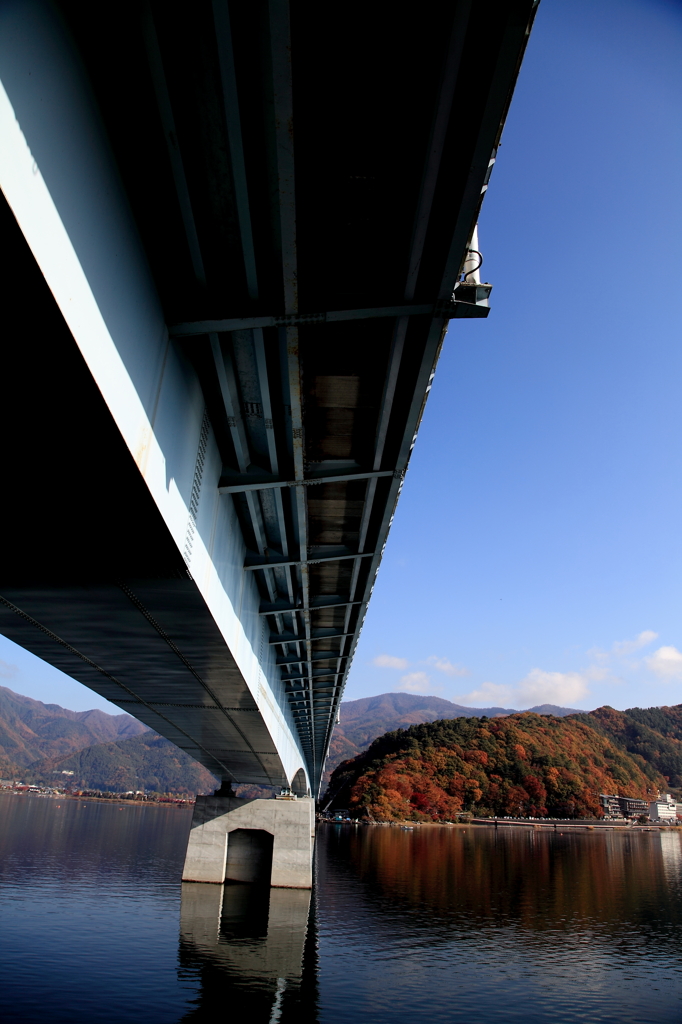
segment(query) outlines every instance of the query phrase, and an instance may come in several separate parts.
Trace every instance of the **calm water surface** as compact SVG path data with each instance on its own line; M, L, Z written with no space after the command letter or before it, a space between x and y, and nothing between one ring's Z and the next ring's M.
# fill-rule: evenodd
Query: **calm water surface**
M242 886L182 885L179 880L191 813L183 809L0 796L0 1020L5 1024L90 1024L94 1022L220 1022L418 1024L422 1022L556 1022L682 1023L682 837L672 832L633 835L595 832L583 835L434 829L409 832L385 828L322 827L318 833L316 889L313 894Z

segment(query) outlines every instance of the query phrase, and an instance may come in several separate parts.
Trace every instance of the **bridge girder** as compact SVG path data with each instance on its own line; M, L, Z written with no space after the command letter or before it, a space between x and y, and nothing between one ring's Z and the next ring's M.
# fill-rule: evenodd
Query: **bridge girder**
M535 10L535 0L437 2L429 5L310 5L297 0L123 4L103 27L97 5L16 1L3 6L0 78L60 222L133 388L112 378L85 335L69 289L29 212L28 186L6 162L2 189L147 492L140 492L114 436L105 451L144 522L133 558L122 553L131 540L116 518L93 507L119 555L99 562L95 577L113 608L112 578L155 635L148 657L160 637L197 685L206 679L193 663L217 657L234 690L209 697L226 723L203 746L187 700L183 720L161 718L158 709L178 703L145 699L137 682L129 699L101 678L113 653L92 625L83 644L99 655L86 671L77 643L54 655L54 638L29 639L64 586L64 564L22 574L28 536L17 545L19 564L5 566L3 629L177 741L224 778L285 784L304 765L317 792L338 708L450 318L487 315L487 296L458 286ZM206 643L189 658L165 622L171 592ZM139 598L153 572L166 577L158 619ZM226 710L241 703L260 725L248 736ZM70 577L75 587L94 586L84 553ZM175 462L185 475L173 497L165 463ZM252 753L237 757L225 738L231 730ZM221 542L239 562L226 568L215 553ZM129 422L131 401L141 402L143 429ZM70 612L59 627L47 631L63 640Z

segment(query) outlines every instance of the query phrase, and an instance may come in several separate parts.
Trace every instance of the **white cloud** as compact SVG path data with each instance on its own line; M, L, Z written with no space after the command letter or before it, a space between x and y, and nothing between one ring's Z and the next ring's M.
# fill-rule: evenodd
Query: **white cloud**
M406 659L386 654L382 654L373 659L373 664L379 667L386 668L402 669L403 670L408 667L408 662Z
M620 680L619 674L623 669L638 670L645 665L660 678L668 680L682 679L682 652L671 646L660 647L649 658L632 657L657 640L658 634L652 630L643 630L632 639L614 642L610 650L593 650L588 653L591 661L579 671L559 672L535 668L515 685L508 685L485 682L469 693L453 696L456 702L475 707L495 706L522 709L543 704L553 704L565 707L584 707L590 684L607 682L616 685ZM401 677L399 690L417 693L439 692L443 687L435 686L426 672L415 671ZM470 670L438 655L431 655L423 663L432 669L451 677L470 675ZM404 670L409 667L409 660L382 653L372 661L376 666Z
M437 670L451 676L465 676L470 674L469 670L465 667L456 665L452 663L447 659L438 657L434 655L427 658L427 664L433 667Z
M515 687L485 682L477 689L465 695L455 698L455 700L473 706L498 706L522 709L526 707L548 703L563 706L574 706L588 694L587 675L579 673L548 672L540 669L534 669Z
M558 672L549 672L535 668L519 684L517 688L517 699L522 705L529 706L547 703L565 706L574 706L588 694L587 677L583 674L575 672L562 673Z
M649 669L661 678L668 679L678 679L682 678L682 653L675 646L663 646L654 652L652 656L646 659L646 663Z
M18 666L8 663L1 659L0 660L0 677L9 679L15 677L19 671Z
M651 630L644 630L633 640L623 641L613 643L612 652L617 656L628 655L652 643L658 637L657 633Z
M607 681L612 682L618 678L613 673L612 669L607 665L590 665L582 674L587 681L594 682L602 682Z
M426 693L440 690L440 688L431 684L430 677L424 672L413 672L402 677L400 681L399 690L416 693Z
M484 682L478 689L474 690L467 694L454 697L455 701L476 706L497 706L508 707L513 706L512 702L514 698L515 691L512 687L501 684L497 684L490 682Z
M592 660L603 666L616 659L626 659L657 639L658 635L654 630L644 630L633 639L614 642L609 650L593 649L589 650L588 654ZM591 678L596 678L593 674L595 666L588 670ZM630 662L630 667L636 667L634 662Z

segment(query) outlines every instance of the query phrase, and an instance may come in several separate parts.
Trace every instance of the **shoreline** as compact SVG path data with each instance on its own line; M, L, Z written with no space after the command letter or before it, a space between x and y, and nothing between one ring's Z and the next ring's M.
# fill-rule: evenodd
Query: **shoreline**
M128 799L124 796L118 795L110 797L103 797L67 794L41 793L29 793L6 789L0 791L0 796L10 796L34 799L44 799L76 802L85 801L124 806L147 806L169 807L185 809L194 806L195 800L178 800Z
M659 824L654 822L644 825L634 825L626 822L571 819L544 822L516 820L518 821L486 819L475 819L469 822L421 822L408 820L404 821L385 822L361 820L357 819L335 821L331 819L320 819L319 824L384 827L397 828L402 830L431 829L449 829L486 828L495 831L519 828L536 832L545 832L554 833L560 830L562 834L567 831L586 832L611 832L615 831L625 834L671 831L679 831L682 836L682 826L673 824Z

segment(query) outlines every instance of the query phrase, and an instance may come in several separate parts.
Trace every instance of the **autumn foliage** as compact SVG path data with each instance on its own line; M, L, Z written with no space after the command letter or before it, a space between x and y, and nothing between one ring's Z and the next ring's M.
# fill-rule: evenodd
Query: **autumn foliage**
M669 785L675 787L682 787L682 705L646 708L632 708L622 712L605 705L587 714L572 716L601 731L629 752L642 767L646 774L653 779L661 774Z
M648 799L665 781L603 731L580 720L525 713L496 719L460 718L417 725L380 736L364 753L340 765L333 774L329 792L335 794L334 805L348 807L354 816L368 816L377 820L451 820L458 812L469 810L478 815L577 817L600 817L599 793L614 793Z

